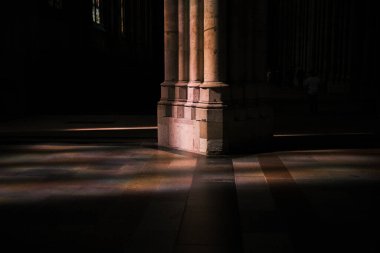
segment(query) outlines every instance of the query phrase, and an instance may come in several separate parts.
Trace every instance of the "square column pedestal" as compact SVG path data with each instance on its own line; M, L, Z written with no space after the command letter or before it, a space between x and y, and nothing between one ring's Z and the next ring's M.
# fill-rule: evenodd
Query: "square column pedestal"
M189 105L161 102L158 105L158 145L170 148L208 155L217 155L244 151L258 148L264 143L268 143L272 137L273 131L273 113L271 107L264 105L255 105L244 107L231 106L220 104L209 104L197 103ZM182 118L180 112L185 112ZM204 90L201 94L205 94Z

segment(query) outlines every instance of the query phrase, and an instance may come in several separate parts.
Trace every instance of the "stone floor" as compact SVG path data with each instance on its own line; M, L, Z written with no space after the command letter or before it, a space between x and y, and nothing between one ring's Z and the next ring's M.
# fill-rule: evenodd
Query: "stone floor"
M352 252L379 252L380 174L380 148L296 150L270 152L233 156L207 158L191 154L157 148L154 139L131 140L120 143L83 143L57 142L3 143L0 147L0 237L2 252L198 252Z
M33 251L38 252L243 252L379 252L380 172L380 139L373 134L375 125L371 117L336 117L326 114L316 116L306 115L293 119L277 117L277 130L273 143L262 149L249 154L209 158L183 152L157 148L155 116L98 115L48 116L24 118L1 122L0 129L0 232L1 252Z

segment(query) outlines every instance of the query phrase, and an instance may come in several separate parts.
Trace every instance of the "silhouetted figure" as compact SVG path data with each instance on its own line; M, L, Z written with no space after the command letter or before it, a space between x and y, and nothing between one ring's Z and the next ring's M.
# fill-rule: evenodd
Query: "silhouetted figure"
M311 71L309 77L305 79L303 85L306 89L306 90L308 97L310 109L310 113L314 114L318 112L318 94L321 81L316 71Z

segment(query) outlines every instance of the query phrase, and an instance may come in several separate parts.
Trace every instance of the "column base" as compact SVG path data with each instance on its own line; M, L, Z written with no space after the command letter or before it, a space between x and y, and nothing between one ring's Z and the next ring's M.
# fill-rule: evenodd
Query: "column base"
M220 155L230 153L241 152L247 150L256 150L261 148L265 143L269 144L273 134L273 113L270 107L264 106L260 106L249 108L230 108L225 106L217 108L201 108L198 104L194 107L189 107L194 115L191 117L179 118L174 115L169 116L165 116L163 105L159 105L158 110L158 145L170 148L177 149L207 155Z
M158 145L171 148L197 153L207 155L217 155L225 153L228 149L227 138L224 138L224 133L223 114L225 113L223 109L208 109L198 108L195 106L184 108L190 110L191 117L181 118L170 116L169 117L164 113L165 109L164 105L158 105Z

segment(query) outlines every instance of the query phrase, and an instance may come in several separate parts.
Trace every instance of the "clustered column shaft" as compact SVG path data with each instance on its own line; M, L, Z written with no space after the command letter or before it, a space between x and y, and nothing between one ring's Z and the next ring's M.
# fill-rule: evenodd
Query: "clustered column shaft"
M227 86L224 82L225 76L225 47L223 26L220 19L223 2L223 0L164 0L165 16L165 80L162 84L162 90L161 103L165 103L177 106L184 106L193 107L201 100L202 104L215 103L216 102L221 103L221 98L211 101L209 97L200 95L200 93L207 93L206 89L210 89ZM179 109L173 114L169 114L169 116L184 117L183 113L178 113Z
M164 49L165 71L165 81L161 85L161 99L160 103L170 105L175 98L174 86L178 79L178 15L178 0L164 0Z

